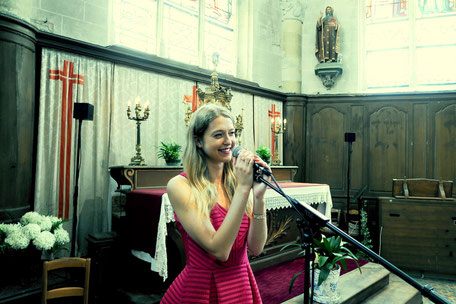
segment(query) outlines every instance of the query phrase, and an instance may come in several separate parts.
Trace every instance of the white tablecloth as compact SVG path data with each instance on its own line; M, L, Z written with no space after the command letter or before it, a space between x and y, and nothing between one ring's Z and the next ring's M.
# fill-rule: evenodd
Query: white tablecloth
M167 263L166 240L167 233L166 224L175 220L173 210L166 193L162 197L161 211L158 226L157 238L155 254L155 258L152 258L149 253L135 250L131 250L133 255L140 259L151 263L151 270L159 273L165 282L167 278ZM302 203L310 205L330 219L332 204L333 206L329 186L320 184L307 184L307 186L283 188L282 189L286 194ZM265 196L265 204L267 210L272 210L290 207L290 203L273 189L267 189Z

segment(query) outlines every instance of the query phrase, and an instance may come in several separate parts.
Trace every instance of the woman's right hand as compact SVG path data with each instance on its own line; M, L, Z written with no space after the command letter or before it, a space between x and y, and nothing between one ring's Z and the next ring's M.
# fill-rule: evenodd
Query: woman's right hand
M253 174L254 154L248 150L244 149L240 153L237 158L234 158L234 173L237 179L239 186L247 186L252 187L253 183Z

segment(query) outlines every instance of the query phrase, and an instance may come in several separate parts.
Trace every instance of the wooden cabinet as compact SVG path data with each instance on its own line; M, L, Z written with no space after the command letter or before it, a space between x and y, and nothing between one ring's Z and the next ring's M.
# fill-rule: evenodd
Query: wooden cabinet
M397 199L390 197L380 197L380 226L382 230L381 237L381 256L400 268L406 270L452 275L456 274L456 201Z

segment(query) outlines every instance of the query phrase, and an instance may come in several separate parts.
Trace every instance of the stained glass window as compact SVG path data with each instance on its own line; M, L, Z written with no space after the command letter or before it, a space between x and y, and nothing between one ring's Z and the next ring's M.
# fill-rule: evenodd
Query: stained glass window
M232 19L233 4L231 0L226 0L222 1L216 0L205 0L205 52L206 68L212 68L212 54L216 53L219 54L219 63L216 70L218 71L235 75L235 57L234 34L233 17Z
M164 56L175 60L184 62L189 64L198 65L198 1L165 1L164 11L163 30Z
M235 75L235 42L233 14L233 0L115 0L113 7L114 31L114 39L116 44L186 63L212 69L212 53L218 53L220 58L217 71Z
M456 89L456 76L453 72L456 68L456 13L455 0L421 0L417 1L399 0L366 0L365 53L365 88L370 89L383 89L406 88L406 90L431 90Z
M155 35L150 34L156 32L157 0L138 0L134 1L126 0L116 0L113 11L114 27L115 28L114 33L116 44L149 53L155 53L156 44Z

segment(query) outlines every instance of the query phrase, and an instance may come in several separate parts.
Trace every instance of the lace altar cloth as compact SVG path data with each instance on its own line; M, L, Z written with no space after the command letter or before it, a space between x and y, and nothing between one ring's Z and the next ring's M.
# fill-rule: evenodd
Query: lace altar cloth
M164 193L162 197L160 216L159 220L156 244L155 256L153 259L150 254L146 252L135 250L131 251L133 255L140 259L151 263L151 270L159 273L164 282L167 278L167 263L166 240L167 233L166 224L172 221L175 221L174 216L173 209L168 198L167 193ZM297 183L289 182L291 183L278 183L286 194L302 203L306 203L329 218L331 214L332 202L329 185L321 184ZM282 196L272 189L267 189L265 196L265 200L266 210L273 210L290 207L290 203Z

